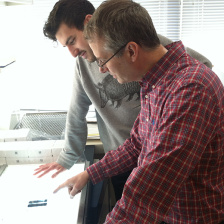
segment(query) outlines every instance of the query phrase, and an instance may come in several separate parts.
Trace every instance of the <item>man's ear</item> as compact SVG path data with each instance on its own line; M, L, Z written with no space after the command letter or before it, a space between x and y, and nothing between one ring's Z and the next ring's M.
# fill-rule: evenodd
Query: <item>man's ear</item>
M127 45L128 51L129 56L132 62L136 61L138 54L139 49L139 45L137 43L133 42L129 42Z
M84 21L84 25L86 25L88 23L92 16L91 14L87 14Z

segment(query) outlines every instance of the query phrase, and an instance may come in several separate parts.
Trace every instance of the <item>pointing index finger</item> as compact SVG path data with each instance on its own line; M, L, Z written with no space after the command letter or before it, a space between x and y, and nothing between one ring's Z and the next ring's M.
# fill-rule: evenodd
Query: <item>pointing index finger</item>
M62 184L58 186L53 192L54 193L56 193L63 188L67 187L66 186L65 184Z

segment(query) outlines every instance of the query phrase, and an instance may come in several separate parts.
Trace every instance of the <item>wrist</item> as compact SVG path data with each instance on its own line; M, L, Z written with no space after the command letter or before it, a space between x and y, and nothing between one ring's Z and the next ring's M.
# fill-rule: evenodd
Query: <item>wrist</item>
M83 173L84 178L83 176L83 178L87 181L91 178L90 177L87 171L85 170Z

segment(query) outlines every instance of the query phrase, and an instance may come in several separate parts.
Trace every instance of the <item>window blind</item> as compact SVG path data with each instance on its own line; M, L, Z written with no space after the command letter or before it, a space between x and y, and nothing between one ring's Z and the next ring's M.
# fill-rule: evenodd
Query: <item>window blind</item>
M201 53L211 60L214 65L224 71L224 67L222 57L222 52L224 52L224 46L222 43L224 39L224 0L154 0L135 0L148 10L158 33L163 35L173 40L173 41L182 40L185 45ZM93 0L92 2L95 7L100 6L101 1Z
M223 63L221 59L221 54L224 50L223 44L221 44L224 38L224 0L134 0L147 9L154 23L157 32L173 40L173 41L182 40L184 44L200 52L210 59L214 65L221 66L223 71L224 71ZM33 6L29 8L32 10L32 15L35 15L34 21L37 28L38 26L39 38L42 34L42 29L44 21L46 21L47 17L53 6L58 0L33 0ZM103 0L90 0L96 8L97 8ZM31 13L26 11L24 14L30 16Z
M224 0L181 0L181 21L179 32L179 36L182 41L187 45L203 54L207 57L212 61L213 65L219 68L224 72L223 59L222 52L224 51L224 47L222 43L224 39Z
M184 43L197 50L203 53L212 60L214 64L220 62L221 66L223 63L218 60L221 56L218 52L216 56L216 52L224 51L223 45L221 44L224 38L224 0L134 0L147 9L152 18L157 31L159 33L175 41L181 39ZM24 7L24 11L23 13L20 6L20 11L24 16L22 22L30 16L30 20L34 20L35 26L42 28L44 22L53 6L58 0L34 0L32 6L28 7ZM10 11L15 11L15 6L11 7L4 7L4 10L1 9L1 14L7 11L7 15L11 15ZM90 0L96 8L97 8L103 0ZM7 26L4 20L3 27ZM37 16L34 18L31 16L33 15ZM28 24L27 20L24 24ZM42 31L38 34L42 35ZM9 20L5 21L9 23ZM32 11L32 14L29 12ZM21 20L21 16L19 20Z

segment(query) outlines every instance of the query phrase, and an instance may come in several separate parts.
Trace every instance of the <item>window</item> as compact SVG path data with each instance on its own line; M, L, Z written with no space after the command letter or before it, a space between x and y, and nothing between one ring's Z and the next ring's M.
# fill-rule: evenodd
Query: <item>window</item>
M209 60L210 59L214 66L218 68L224 72L223 59L222 52L224 51L224 47L222 43L224 38L224 0L177 0L145 1L147 0L139 1L138 2L147 9L153 20L155 26L158 33L168 37L173 40L182 40L185 45L192 48L206 56Z

